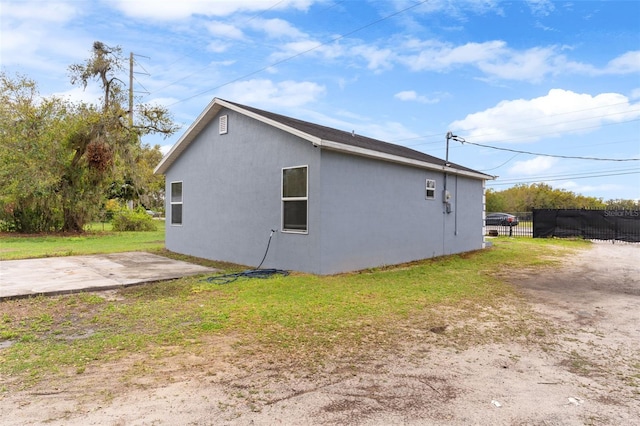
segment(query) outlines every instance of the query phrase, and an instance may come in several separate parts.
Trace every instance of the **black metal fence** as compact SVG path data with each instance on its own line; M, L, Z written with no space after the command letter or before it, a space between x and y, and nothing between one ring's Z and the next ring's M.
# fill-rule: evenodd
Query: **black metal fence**
M533 231L532 236L536 238L553 237L581 237L586 239L609 240L616 240L630 242L640 242L640 210L602 210L568 209L563 210L551 209L534 209L532 216Z
M485 231L487 236L502 236L525 237L533 237L533 217L531 212L511 212L510 215L515 216L516 220L511 222L505 221L500 221L500 223L490 220L486 220L486 224ZM488 213L489 216L492 213Z

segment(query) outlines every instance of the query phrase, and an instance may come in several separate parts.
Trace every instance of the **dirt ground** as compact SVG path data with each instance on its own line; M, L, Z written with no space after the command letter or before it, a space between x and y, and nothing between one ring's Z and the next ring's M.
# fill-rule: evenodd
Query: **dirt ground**
M123 381L121 377L145 370L146 360L128 359L116 365L96 367L62 383L46 384L25 392L0 396L1 425L459 425L640 425L640 245L600 242L566 260L563 267L538 271L517 271L505 277L522 291L525 310L504 308L499 315L474 315L475 320L424 329L418 321L406 330L402 344L365 354L337 358L314 370L288 363L263 363L258 355L243 362L228 362L225 355L231 344L212 342L213 357L179 356L155 366L153 374L136 374ZM503 331L506 325L513 324L513 334L461 346L455 331L461 327L490 330L498 320ZM535 333L525 339L518 335L517 325L533 320Z

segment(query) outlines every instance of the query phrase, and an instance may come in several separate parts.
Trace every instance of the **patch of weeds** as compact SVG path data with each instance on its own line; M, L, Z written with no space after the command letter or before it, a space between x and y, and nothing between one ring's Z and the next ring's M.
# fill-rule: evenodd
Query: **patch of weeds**
M575 374L580 375L586 377L590 377L594 372L597 366L590 360L573 349L568 355L568 358L562 361L561 361L560 365L568 367L569 371Z
M41 332L39 333L45 332L50 330L53 322L53 317L48 313L44 313L37 317L32 320L29 328L35 332Z
M116 396L112 389L102 389L98 392L103 401L108 402L112 401L115 397Z
M13 340L19 337L20 334L17 331L13 330L0 330L0 340Z
M225 327L224 326L224 325L220 323L216 322L204 322L199 325L200 330L204 331L208 331L219 330Z
M597 426L601 425L610 424L610 419L608 418L596 415L590 415L584 419L584 425L587 426Z
M235 406L235 405L227 403L221 402L223 401L218 401L218 403L217 405L219 410L221 411L225 411L231 408L234 408Z
M79 293L78 295L78 299L83 303L91 305L97 305L105 303L105 299L102 297L93 293Z
M538 337L544 337L548 334L547 333L544 329L540 328L536 328L534 331L534 335Z
M29 343L37 341L37 337L33 334L29 333L22 335L19 340L22 343Z

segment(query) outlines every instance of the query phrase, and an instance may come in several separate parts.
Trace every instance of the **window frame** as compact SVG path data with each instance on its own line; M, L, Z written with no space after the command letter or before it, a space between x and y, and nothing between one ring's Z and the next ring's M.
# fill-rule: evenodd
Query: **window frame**
M425 182L425 199L428 200L435 200L436 194L436 180L427 178ZM430 183L434 184L432 185L434 186L429 186Z
M304 234L308 234L309 224L309 206L308 202L309 182L309 165L299 165L301 166L283 167L281 170L281 232L285 233ZM301 197L285 197L284 191L285 175L285 170L292 170L295 169L306 169L305 196ZM306 203L305 214L305 229L297 229L287 228L285 225L285 203L293 201L303 201Z
M170 226L183 226L183 203L184 195L183 190L184 188L183 181L171 181L170 184L170 192L169 196L170 210ZM180 222L174 222L174 214L173 205L180 206ZM180 201L174 201L174 184L180 184Z

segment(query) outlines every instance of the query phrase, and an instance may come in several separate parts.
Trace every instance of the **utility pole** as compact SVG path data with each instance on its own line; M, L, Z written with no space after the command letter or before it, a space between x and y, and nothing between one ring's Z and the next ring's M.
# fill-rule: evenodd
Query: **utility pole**
M151 58L145 56L136 54L130 51L129 62L129 124L129 128L133 128L134 104L134 89L133 85L134 81L134 74L151 75L147 72L135 72L134 69L135 61L134 57L138 56L149 59ZM149 94L146 90L144 93Z
M132 143L137 143L139 137L136 132L133 131L134 123L134 89L133 85L134 81L134 74L138 74L151 75L141 66L145 72L140 74L140 72L136 73L134 70L135 60L134 56L141 56L145 58L150 59L149 57L138 55L130 51L129 60L129 100L129 107L128 116L130 135ZM133 200L130 200L126 203L131 211L133 208ZM134 185L139 200L140 196L137 185ZM142 93L150 94L146 91Z
M130 51L129 64L129 120L129 128L133 128L133 83L134 73L133 69L134 63L134 53Z

